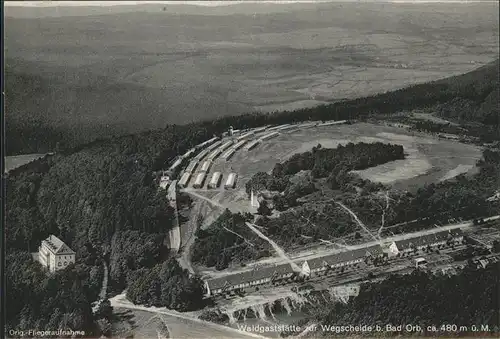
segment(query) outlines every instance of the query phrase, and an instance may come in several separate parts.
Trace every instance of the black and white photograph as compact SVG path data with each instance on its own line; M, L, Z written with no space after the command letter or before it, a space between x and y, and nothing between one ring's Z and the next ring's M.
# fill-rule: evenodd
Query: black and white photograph
M3 0L2 142L3 186L0 338L164 339L500 338L500 173L499 0L308 0L134 1L16 1Z

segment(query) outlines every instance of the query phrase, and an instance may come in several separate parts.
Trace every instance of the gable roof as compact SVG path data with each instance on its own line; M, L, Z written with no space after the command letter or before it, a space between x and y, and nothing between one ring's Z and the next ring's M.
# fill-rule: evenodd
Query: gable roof
M294 272L289 263L267 267L258 268L222 277L206 280L211 290L222 288L225 286L232 286L237 285L242 283L246 283L267 278L271 278L275 275L281 275L290 273Z
M207 279L207 283L212 290L254 281L267 278L271 278L275 275L281 275L294 272L290 264L286 263L285 264L256 268L222 277ZM369 247L349 250L307 260L308 265L311 270L323 267L327 265L334 265L355 260L364 258L368 256L376 256L384 254L384 248L379 245L374 245ZM451 238L454 238L463 235L460 229L444 231L419 237L398 241L395 242L397 247L401 249L407 248L413 245L418 246L430 244ZM394 242L388 242L388 246L392 245ZM299 265L299 259L295 262Z
M459 229L454 230L448 230L426 235L419 237L402 240L396 242L398 249L405 249L409 248L413 246L423 246L428 245L439 242L445 241L449 239L458 237L463 235L463 232Z
M51 234L48 238L43 241L44 242L48 245L49 249L55 254L75 254L75 252L68 247L64 242L57 237Z

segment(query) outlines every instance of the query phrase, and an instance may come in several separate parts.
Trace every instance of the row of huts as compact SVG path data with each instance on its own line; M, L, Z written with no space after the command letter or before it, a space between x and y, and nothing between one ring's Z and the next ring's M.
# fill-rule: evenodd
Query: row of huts
M204 280L207 296L215 296L223 294L227 294L237 290L250 288L251 287L285 281L295 277L311 277L318 276L328 270L332 270L350 268L358 268L363 263L371 259L387 257L389 258L406 254L426 248L432 249L462 243L463 239L463 232L460 229L444 231L388 243L383 245L374 245L369 247L346 251L312 259L303 261L299 272L295 271L290 264L282 264L274 266L263 267L226 276Z
M250 151L259 145L264 141L271 139L280 135L280 133L285 131L290 132L303 128L307 128L315 126L323 126L346 123L346 121L332 121L328 122L313 122L301 124L285 124L271 127L267 126L257 128L244 132L230 128L227 134L233 138L224 142L215 137L196 146L180 157L173 164L170 169L178 167L182 162L198 150L202 149L189 163L178 182L180 187L187 187L191 179L194 177L193 187L198 188L202 187L205 180L213 163L219 156L226 161L229 161L235 153L243 147L246 151ZM209 188L215 188L219 186L222 176L220 172L215 172L212 177L209 183ZM232 173L228 176L225 187L235 187L232 181L236 181L236 174ZM257 133L270 132L260 137L253 140ZM194 174L197 168L199 173ZM235 135L243 133L237 136Z

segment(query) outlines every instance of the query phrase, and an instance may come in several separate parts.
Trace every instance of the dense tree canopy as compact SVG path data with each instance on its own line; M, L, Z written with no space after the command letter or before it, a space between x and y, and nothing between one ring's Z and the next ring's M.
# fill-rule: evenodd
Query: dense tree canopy
M230 262L241 262L259 258L259 257L271 255L270 246L251 231L245 224L246 218L240 214L234 214L227 210L205 230L199 229L196 234L197 237L194 245L192 258L193 262L202 264L208 267L214 267L219 270L227 268Z
M21 330L35 329L42 330L66 329L71 328L75 330L85 330L88 335L97 334L90 303L97 298L100 286L99 281L102 277L103 272L96 266L91 267L81 264L71 265L67 269L48 276L40 265L32 260L30 253L17 251L9 254L6 259L6 281L7 293L5 293L7 306L6 323L8 329Z
M466 269L458 275L450 276L438 276L416 271L412 275L393 276L379 283L372 283L362 286L360 293L354 300L346 305L338 303L332 306L326 315L318 317L321 323L331 325L362 324L378 325L395 324L417 324L424 328L432 324L438 328L445 324L454 324L458 326L469 326L476 325L479 331L483 325L488 325L491 333L499 333L499 285L500 271L498 265L491 265L483 270Z
M129 275L129 286L127 290L127 298L137 304L143 304L157 306L161 306L181 311L189 311L201 308L203 304L202 300L204 292L203 282L197 277L190 277L187 271L181 268L175 259L171 258L169 260L157 265L150 269L144 268L135 271Z

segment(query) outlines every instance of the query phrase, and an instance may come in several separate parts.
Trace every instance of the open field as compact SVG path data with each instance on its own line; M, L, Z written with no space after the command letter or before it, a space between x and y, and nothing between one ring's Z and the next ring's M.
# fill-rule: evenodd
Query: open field
M211 195L225 203L236 202L241 199L247 199L244 189L246 182L256 173L262 171L267 172L271 170L277 162L283 161L296 153L302 153L310 150L319 144L326 148L333 148L349 142L383 142L403 145L407 155L406 159L395 161L358 172L362 176L371 180L391 184L396 188L410 189L416 186L438 181L443 178L449 179L461 173L474 172L476 162L481 156L481 149L475 145L465 144L453 141L437 139L423 133L409 132L400 128L381 126L364 123L358 123L353 125L346 125L318 127L291 132L285 131L275 138L264 142L250 151L240 149L227 161L220 158L216 160L209 173L205 182L205 188L212 174L217 171L221 172L223 176L221 187L212 191ZM226 178L232 172L238 173L237 190L224 190L223 186Z
M11 170L29 163L32 161L42 157L46 155L44 154L23 154L25 155L9 156L5 157L5 172L9 172Z
M93 139L92 133L113 134L162 127L167 123L182 123L257 110L268 111L306 107L342 98L358 97L466 72L498 57L498 3L412 5L380 3L325 3L321 4L246 4L216 7L178 6L166 7L156 5L100 10L61 10L48 16L45 9L27 13L15 8L7 8L5 47L6 62L7 116L13 121L26 119L59 127L93 126L90 133L78 136ZM105 126L104 131L94 126Z

